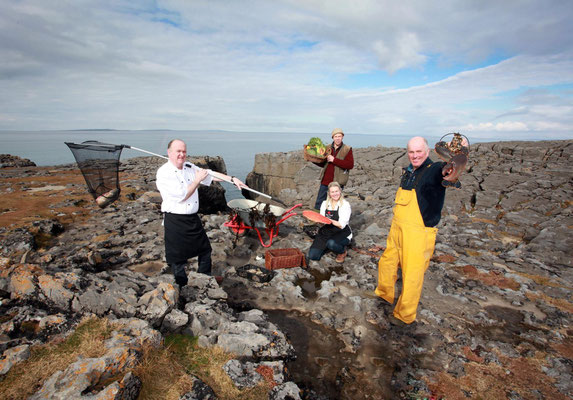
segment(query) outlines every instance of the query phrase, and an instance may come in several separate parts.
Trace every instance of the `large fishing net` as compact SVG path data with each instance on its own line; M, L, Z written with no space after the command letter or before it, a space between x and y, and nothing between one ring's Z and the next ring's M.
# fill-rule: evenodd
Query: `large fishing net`
M85 179L89 191L92 195L99 207L104 208L119 198L120 193L119 174L119 161L122 149L127 146L102 143L97 141L86 141L79 144L65 142L72 152L81 171Z

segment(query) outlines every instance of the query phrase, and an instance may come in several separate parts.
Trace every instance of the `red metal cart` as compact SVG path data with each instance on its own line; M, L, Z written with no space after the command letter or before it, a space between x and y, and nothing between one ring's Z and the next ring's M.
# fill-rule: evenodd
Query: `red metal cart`
M271 247L273 238L277 236L279 232L279 224L293 216L298 215L292 210L302 206L302 203L296 205L285 211L283 208L266 204L251 200L243 199L235 199L228 202L228 206L236 213L232 219L224 223L224 226L231 228L233 232L240 234L244 233L247 229L251 229L255 230L263 247ZM262 213L267 205L277 220L273 227L267 227L263 220L257 220L252 227L246 224L250 223L250 212L254 209ZM259 230L264 229L269 237L269 241L266 245Z

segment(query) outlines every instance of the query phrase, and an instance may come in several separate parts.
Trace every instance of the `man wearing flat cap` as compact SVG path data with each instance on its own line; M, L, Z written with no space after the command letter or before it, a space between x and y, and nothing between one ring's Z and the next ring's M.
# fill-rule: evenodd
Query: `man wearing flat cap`
M335 128L331 134L333 141L331 145L330 153L322 163L314 163L323 168L320 177L320 185L318 195L315 204L315 209L319 209L323 201L326 200L329 184L334 181L338 182L343 189L349 179L349 170L353 168L354 164L352 149L351 147L343 143L343 139L344 135L343 130L339 128Z

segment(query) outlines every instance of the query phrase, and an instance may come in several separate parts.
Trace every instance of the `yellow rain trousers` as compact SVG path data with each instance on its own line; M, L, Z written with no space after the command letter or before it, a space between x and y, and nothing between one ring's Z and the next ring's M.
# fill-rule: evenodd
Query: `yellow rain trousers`
M380 259L378 267L378 285L374 293L392 305L394 301L398 267L401 266L403 288L393 313L396 318L408 324L415 321L417 308L422 290L425 271L428 267L430 259L434 251L437 228L425 226L419 208L415 190L406 190L399 188L395 198L394 214L390 230L388 235L386 249Z

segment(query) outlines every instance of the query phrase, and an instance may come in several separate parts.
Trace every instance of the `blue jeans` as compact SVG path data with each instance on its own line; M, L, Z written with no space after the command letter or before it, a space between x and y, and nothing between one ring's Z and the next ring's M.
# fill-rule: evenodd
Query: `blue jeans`
M350 242L349 238L345 238L337 243L334 239L329 239L326 244L327 249L319 249L311 247L309 250L308 257L309 260L316 260L316 261L320 260L323 254L328 250L332 250L335 254L340 254L344 253L346 247Z
M177 263L175 264L170 264L176 283L180 286L185 286L188 282L187 274L185 270L187 263ZM211 265L212 267L211 250L205 253L198 256L198 273L202 273L207 275L211 275Z

